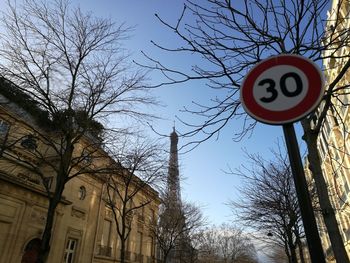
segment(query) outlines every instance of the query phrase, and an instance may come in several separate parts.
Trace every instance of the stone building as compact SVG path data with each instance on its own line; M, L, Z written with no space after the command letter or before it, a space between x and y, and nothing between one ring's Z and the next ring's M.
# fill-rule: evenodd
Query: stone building
M16 160L8 160L12 157L3 158L4 154L11 152L28 162L37 162L31 153L42 146L35 139L35 130L40 129L32 115L18 105L0 95L0 141L1 145L0 158L0 263L33 262L38 249L46 220L48 201L47 196L42 179L30 171L30 167L16 165ZM84 262L98 263L118 262L120 244L116 232L116 226L111 209L106 203L104 198L106 194L106 181L100 175L88 174L73 178L67 183L63 193L63 198L56 209L49 255L47 262L54 263L74 263ZM148 229L147 225L153 222L158 210L159 200L157 192L149 187L137 194L136 200L145 196L152 199L151 203L144 207L140 213L133 217L131 233L128 239L126 257L128 262L141 262L148 263L155 262L155 241ZM48 187L53 187L52 176L48 170L44 178ZM10 135L14 138L17 134L26 135L12 141L11 147L5 147ZM86 158L86 162L90 162L94 166L97 161ZM106 155L102 148L95 151ZM82 144L91 137L82 138ZM106 157L112 163L112 158Z
M322 164L323 174L326 180L327 185L332 204L335 211L338 223L348 255L350 256L350 151L350 139L349 135L350 119L349 107L350 95L348 87L338 92L332 99L334 107L328 112L318 139L318 146L319 154ZM328 38L339 40L339 46L330 45L324 54L324 69L325 79L328 84L332 83L349 58L345 56L350 52L350 47L347 45L342 46L344 41L349 42L350 13L350 2L341 0L333 0L331 8L328 12L326 33ZM318 212L317 219L321 238L327 261L328 262L335 262L334 257L326 230L321 216ZM348 85L350 80L349 70L338 85L338 87ZM306 169L308 178L311 178L310 171ZM306 162L306 168L309 164Z

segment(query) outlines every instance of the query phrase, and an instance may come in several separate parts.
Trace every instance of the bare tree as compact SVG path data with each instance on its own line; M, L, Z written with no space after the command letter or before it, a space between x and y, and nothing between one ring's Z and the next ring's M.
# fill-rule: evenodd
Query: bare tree
M186 256L190 255L191 258L185 258L181 257L183 261L185 262L193 262L193 252L192 240L198 230L205 225L205 220L199 208L192 204L184 202L179 203L176 205L171 198L165 194L162 199L162 203L160 207L159 217L151 231L154 235L157 241L158 246L161 253L161 262L166 263L171 252L172 253L176 253L180 256ZM174 251L175 247L178 251Z
M317 114L311 114L301 120L310 163L310 169L314 177L324 220L336 259L340 262L349 262L344 246L322 172L317 146L317 139L325 121L325 117L330 110L335 108L336 104L347 105L344 98L348 93L347 73L350 65L349 52L340 52L349 46L350 37L346 23L349 18L348 1L342 0L337 1L327 20L326 13L330 6L330 1L326 0L287 1L257 0L245 0L238 3L230 0L209 0L205 1L187 0L177 22L171 23L157 16L162 24L176 35L181 43L175 46L155 43L157 47L165 51L181 54L191 55L192 59L187 61L200 61L189 69L171 67L145 53L150 62L146 67L160 71L166 79L161 85L181 83L193 80L206 80L209 87L218 91L208 104L194 103L192 108L188 107L184 111L195 114L202 118L202 123L182 122L191 128L182 136L196 136L191 143L195 146L204 141L218 134L227 124L234 120L242 124L239 129L233 132L233 138L239 140L247 134L251 133L256 124L242 109L239 94L239 89L244 77L251 68L260 61L273 55L284 54L297 54L308 58L319 64L325 61L331 61L322 69L328 72L328 80L322 104Z
M24 145L31 150L31 159L36 161L30 161L12 147L1 156L22 165L40 177L47 193L48 207L45 228L43 232L38 262L45 262L49 253L52 228L54 220L56 208L60 201L66 184L73 178L82 174L98 172L87 168L91 167L87 161L96 155L105 156L101 148L105 132L110 131L118 132L131 131L115 127L106 127L107 121L118 116L137 118L141 121L150 116L137 110L139 105L149 105L155 102L148 94L144 85L145 75L144 71L132 68L128 62L128 56L121 44L130 29L122 25L118 25L107 19L100 19L69 5L67 0L59 0L50 2L25 0L19 7L8 2L8 9L1 20L4 31L1 35L0 62L0 75L6 79L8 89L1 89L1 93L11 101L16 98L15 90L30 100L43 115L36 115L27 99L19 102L34 117L36 124L28 128L32 132L11 142L26 140ZM47 184L46 173L53 174L53 182L51 187Z
M272 250L271 254L267 256L273 261L271 262L278 263L287 263L288 261L288 259L285 253L284 249L278 246L276 246L269 249Z
M113 146L116 148L114 157L119 167L110 168L120 172L108 176L108 180L105 200L107 204L112 210L116 227L116 233L121 242L120 253L120 262L125 262L126 258L126 243L132 228L133 221L140 219L145 222L145 207L152 202L158 202L158 193L153 189L161 189L162 184L165 183L167 163L163 153L164 148L160 145L153 142L141 141L141 139L133 140L129 138L123 138L120 144ZM150 222L152 225L154 222Z
M275 152L274 160L268 161L255 154L247 154L251 167L244 166L240 169L237 169L234 173L240 176L244 181L244 185L239 190L242 195L241 201L232 201L231 206L238 216L247 226L255 228L262 234L268 235L269 241L278 246L283 247L290 263L297 263L297 248L299 248L301 262L304 262L302 241L304 234L299 207L290 167L287 157Z
M242 230L238 229L232 225L226 224L225 223L217 227L211 227L203 230L200 236L198 249L199 253L199 262L204 263L208 262L237 263L252 262L250 263L258 262L256 256L256 252L254 246L249 238Z

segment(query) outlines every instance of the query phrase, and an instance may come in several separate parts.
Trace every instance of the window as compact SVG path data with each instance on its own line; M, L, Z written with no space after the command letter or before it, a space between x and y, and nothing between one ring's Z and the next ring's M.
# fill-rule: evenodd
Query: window
M65 252L64 259L64 263L72 263L74 262L74 258L77 244L77 241L78 240L69 238L67 241Z
M350 238L350 223L349 218L347 214L340 216L342 224L342 229L344 234L345 240L349 240Z
M155 222L155 211L152 209L150 209L149 212L149 222L150 224L154 224Z
M342 94L342 103L340 105L340 109L343 115L344 115L347 109L349 103L349 99L347 94ZM344 117L345 119L345 116Z
M24 137L22 141L21 142L21 146L28 150L33 151L35 151L37 147L37 143L35 137L33 135L29 135L25 137Z
M137 232L136 248L136 253L140 255L142 254L142 248L143 236L142 232Z
M327 139L329 135L331 130L330 124L327 118L325 118L324 123L325 136Z
M86 196L86 188L84 186L80 186L79 191L79 200L84 200Z
M38 255L40 249L41 241L39 238L35 238L30 241L29 241L24 250L24 254L23 254L21 262L36 262Z
M327 153L327 151L323 143L324 143L322 139L319 140L319 146L321 146L317 148L319 148L319 154L321 158L322 161L325 157Z
M342 164L342 159L339 154L338 149L335 149L333 152L334 158L336 162L337 167L335 168L337 169L341 168L337 166ZM341 174L341 171L340 172Z
M9 124L5 121L0 119L0 138L4 139L6 136L9 130Z
M92 163L92 155L89 151L88 152L85 148L82 153L82 160L83 164L88 165Z
M325 135L325 131L326 130L322 129L321 134L321 138L320 142L322 143L320 143L323 153L324 153L324 157L322 158L325 158L328 154L329 156L329 142L327 140L327 136Z
M47 176L49 177L45 177L44 176L43 181L44 186L48 188L49 189L51 189L53 178L53 176Z
M152 236L148 236L146 242L145 241L145 246L146 252L145 250L146 259L146 263L151 263L155 262L154 257L155 254L154 249L154 240Z
M154 256L154 241L152 236L149 236L148 249L148 255L152 257Z
M108 246L110 243L110 238L111 234L110 236L111 228L111 221L105 219L104 222L103 229L102 244Z
M137 232L136 239L136 252L135 250L136 255L134 256L136 256L135 261L138 262L143 262L142 248L143 240L143 236L142 232Z
M345 196L348 196L346 195L350 192L350 188L347 180L343 170L344 169L340 168L339 169L338 173L340 174L342 181L345 193L344 192ZM344 199L345 201L347 200L345 199Z
M106 191L104 193L104 200L108 206L113 207L117 206L116 205L116 201L117 197L116 191L113 186L113 185L108 184L107 187Z
M138 216L138 220L143 221L145 220L145 215L144 217L145 212L145 208L143 205L140 209Z
M103 223L103 229L101 243L99 246L99 255L110 257L111 257L112 248L111 247L111 229L112 223L110 220L106 220L106 218Z
M333 113L330 115L333 123L333 126L339 126L339 123L336 115L338 114L336 113L335 113L334 109L331 107L330 111Z

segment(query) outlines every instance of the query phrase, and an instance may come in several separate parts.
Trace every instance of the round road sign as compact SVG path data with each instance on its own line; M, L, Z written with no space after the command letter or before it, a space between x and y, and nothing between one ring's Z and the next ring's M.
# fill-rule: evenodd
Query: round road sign
M324 80L322 72L317 65L310 60L298 55L279 55L264 60L257 64L248 74L244 80L241 87L241 101L244 108L249 115L255 119L264 123L276 125L290 123L299 120L316 108L322 98L324 91Z

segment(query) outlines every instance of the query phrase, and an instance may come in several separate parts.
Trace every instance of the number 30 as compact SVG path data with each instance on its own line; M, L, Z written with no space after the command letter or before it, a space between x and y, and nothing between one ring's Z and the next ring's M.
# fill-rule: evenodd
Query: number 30
M303 89L303 85L302 81L300 77L297 73L291 72L290 72L283 75L282 76L279 82L280 88L282 93L287 97L293 97L297 96L301 93ZM275 88L276 84L274 80L272 79L262 79L258 84L259 86L263 86L267 83L266 91L271 94L270 95L269 97L264 97L260 98L261 101L265 103L269 103L274 101L278 96L278 92ZM287 88L286 82L288 78L293 78L296 84L296 89L293 91L289 91Z

